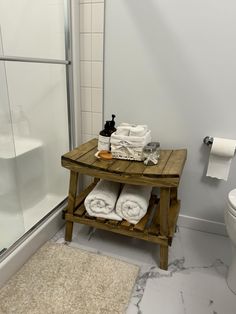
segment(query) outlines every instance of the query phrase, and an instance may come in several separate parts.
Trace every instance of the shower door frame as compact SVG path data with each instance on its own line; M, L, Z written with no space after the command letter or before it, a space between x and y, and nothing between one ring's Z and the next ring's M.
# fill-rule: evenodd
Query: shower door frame
M65 65L66 69L66 81L67 101L68 121L69 139L69 143L70 149L73 149L75 144L75 125L74 116L75 112L74 107L74 94L73 75L72 56L73 58L72 49L72 17L71 4L71 0L64 0L64 21L65 43L65 60L42 58L21 57L15 56L0 56L0 61L18 62L35 63L54 64L58 64Z
M65 45L65 60L56 59L40 58L23 57L13 56L9 56L5 55L0 57L0 61L9 62L20 62L33 63L56 64L65 65L66 69L66 84L67 102L68 124L68 128L69 146L70 150L74 148L76 143L75 128L75 119L74 96L74 87L73 64L72 29L72 9L71 0L64 0L64 23ZM40 220L30 229L26 232L19 238L8 248L0 256L0 263L5 259L19 246L36 230L46 221L51 217L58 211L62 210L65 206L67 201L67 197L62 201Z

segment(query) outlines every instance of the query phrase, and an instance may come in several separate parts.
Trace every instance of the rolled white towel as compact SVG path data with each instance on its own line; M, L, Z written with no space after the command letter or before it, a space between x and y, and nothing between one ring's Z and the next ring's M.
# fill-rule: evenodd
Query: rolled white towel
M152 187L146 186L127 185L129 184L125 185L116 204L116 213L123 218L129 222L133 224L137 224L146 213L148 208L150 198L152 189Z
M90 216L98 217L103 218L115 220L122 220L122 218L116 214L115 210L115 206L119 193L120 188L120 184L115 182L112 182L104 180L100 180L95 187L88 195L85 200L84 203L86 210Z

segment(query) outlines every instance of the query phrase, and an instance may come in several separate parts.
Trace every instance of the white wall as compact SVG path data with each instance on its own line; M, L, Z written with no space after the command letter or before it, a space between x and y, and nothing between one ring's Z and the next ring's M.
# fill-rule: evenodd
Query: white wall
M209 148L201 143L206 135L230 138L236 139L235 117L236 113L236 64L235 60L236 52L236 22L235 18L236 8L236 1L206 0L106 0L105 54L105 120L113 112L117 114L117 122L147 123L152 131L153 139L161 142L162 148L188 148L188 158L180 186L180 197L182 201L181 214L218 222L223 222L223 210L226 205L227 192L236 187L236 158L232 161L231 172L227 182L205 177L208 158Z

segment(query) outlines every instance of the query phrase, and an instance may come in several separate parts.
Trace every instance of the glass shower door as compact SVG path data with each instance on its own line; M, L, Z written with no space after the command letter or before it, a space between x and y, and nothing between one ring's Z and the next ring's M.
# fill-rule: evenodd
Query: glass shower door
M20 204L18 187L17 186L16 163L16 156L10 111L5 68L4 62L0 62L0 138L0 255L12 244L20 237L24 234L25 230L24 226L23 213ZM1 36L0 38L0 54L2 51Z
M14 157L16 184L18 191L18 201L17 205L22 211L24 233L32 228L66 198L68 182L68 172L61 167L60 158L62 154L69 150L71 143L71 132L69 104L68 77L70 61L67 53L65 31L68 15L66 11L70 5L70 1L58 0L14 0L10 1L0 0L0 20L2 31L3 50L0 56L0 60L4 60L9 98L9 102L11 121L11 128L13 136L15 153ZM8 232L13 232L11 228Z

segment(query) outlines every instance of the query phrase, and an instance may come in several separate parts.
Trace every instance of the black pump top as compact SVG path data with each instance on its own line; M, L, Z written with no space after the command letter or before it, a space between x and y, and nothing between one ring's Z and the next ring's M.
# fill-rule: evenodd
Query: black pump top
M112 120L110 122L110 130L111 134L116 131L114 118L116 117L113 113L112 116Z
M114 118L116 117L113 113L112 115L112 120L110 121L110 125L112 129L115 127L115 123Z
M105 130L110 130L110 122L112 121L106 121L105 125L104 126Z

